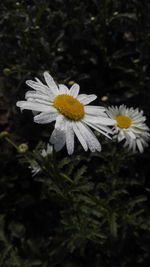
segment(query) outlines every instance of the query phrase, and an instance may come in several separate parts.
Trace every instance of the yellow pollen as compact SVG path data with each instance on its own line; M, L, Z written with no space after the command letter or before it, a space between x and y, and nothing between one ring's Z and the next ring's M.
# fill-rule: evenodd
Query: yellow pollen
M68 118L72 120L80 120L84 115L84 105L81 103L75 98L69 95L63 94L56 96L53 102L53 106L62 114Z
M114 118L117 122L118 127L123 128L129 128L131 126L132 120L127 116L122 115L118 115L114 117Z

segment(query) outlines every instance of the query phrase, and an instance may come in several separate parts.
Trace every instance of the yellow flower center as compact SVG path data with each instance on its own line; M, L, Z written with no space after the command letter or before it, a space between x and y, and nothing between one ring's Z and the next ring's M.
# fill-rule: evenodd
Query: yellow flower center
M80 120L84 115L84 105L81 103L75 98L69 95L63 94L56 96L53 102L53 106L62 114L68 118L72 120Z
M118 127L123 128L129 128L131 126L132 120L127 116L122 115L118 115L114 117L114 118L117 122Z

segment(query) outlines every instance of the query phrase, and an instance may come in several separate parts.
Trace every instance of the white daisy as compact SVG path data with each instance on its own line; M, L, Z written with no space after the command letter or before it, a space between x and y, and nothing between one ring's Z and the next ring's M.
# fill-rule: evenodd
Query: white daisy
M52 154L53 150L53 146L49 144L48 143L46 149L42 149L41 154L42 157L46 157L47 155Z
M31 161L29 168L30 169L31 169L32 176L34 176L41 171L41 167L40 166L36 160L32 160L34 161ZM46 157L48 154L52 154L53 150L53 147L50 145L48 143L46 149L42 149L41 153L40 153L42 157Z
M27 168L31 169L32 176L34 176L41 171L41 168L38 163L34 160L29 164L31 165Z
M147 143L150 137L149 128L145 123L146 118L147 117L143 116L143 111L139 111L139 109L128 108L124 105L120 105L119 107L116 106L108 107L107 112L108 116L113 119L117 121L117 125L113 127L113 132L114 136L118 141L119 142L123 140L125 141L124 146L125 147L126 147L134 152L135 152L137 148L142 153L144 150L144 146L145 148L148 144Z
M101 151L101 146L99 142L89 127L91 127L95 130L101 133L110 138L109 133L111 133L111 129L107 126L115 125L116 121L111 119L107 116L105 108L100 106L87 105L98 97L95 95L79 94L79 85L74 83L70 89L70 91L65 85L61 84L57 85L53 79L48 72L44 72L44 77L47 84L48 85L44 85L37 77L35 81L30 80L26 81L27 85L34 89L34 91L28 91L25 96L26 101L18 101L16 105L22 109L27 109L36 112L34 118L34 122L44 124L56 121L54 130L50 138L50 142L54 145L55 150L58 151L64 147L65 143L69 154L72 154L74 150L74 136L75 134L86 152L89 148L92 152Z

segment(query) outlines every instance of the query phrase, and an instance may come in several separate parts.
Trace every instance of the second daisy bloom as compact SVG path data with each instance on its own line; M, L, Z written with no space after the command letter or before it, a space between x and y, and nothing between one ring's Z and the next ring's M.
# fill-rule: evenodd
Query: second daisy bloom
M124 147L126 147L134 152L138 149L141 154L144 150L144 147L148 146L148 142L150 138L149 128L148 127L145 123L146 118L147 117L143 116L143 111L139 111L139 109L128 108L124 105L120 105L119 107L115 106L108 107L107 112L108 116L113 119L116 120L117 124L113 128L113 134L114 138L118 140L118 142L121 142L122 140L126 141L124 143Z

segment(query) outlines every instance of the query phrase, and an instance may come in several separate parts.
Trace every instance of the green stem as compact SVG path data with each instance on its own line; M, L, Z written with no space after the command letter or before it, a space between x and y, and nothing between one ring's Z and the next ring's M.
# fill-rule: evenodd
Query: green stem
M18 150L18 146L8 137L5 137L6 142L7 141L14 147Z
M65 174L61 174L61 176L62 176L67 180L72 183L73 183L73 180L66 175Z

